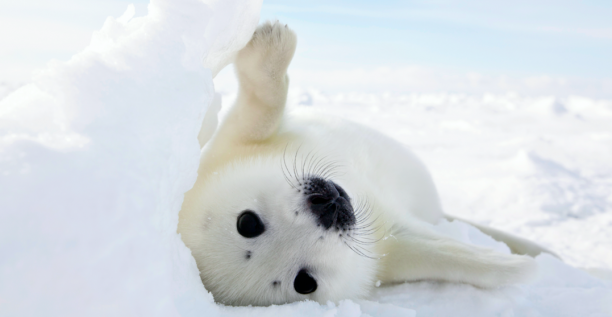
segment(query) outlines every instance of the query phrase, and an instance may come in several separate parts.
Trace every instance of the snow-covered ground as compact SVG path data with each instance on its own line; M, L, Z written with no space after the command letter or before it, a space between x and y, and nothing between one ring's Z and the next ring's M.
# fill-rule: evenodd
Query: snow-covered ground
M369 299L322 304L307 301L272 307L227 307L215 304L200 282L194 260L175 232L182 195L195 181L199 148L196 137L203 115L214 94L212 77L250 36L258 19L261 2L241 1L152 0L147 16L134 18L133 6L120 18L108 20L87 49L67 61L52 64L29 83L0 83L0 299L0 316L321 316L612 316L612 164L612 100L547 96L384 93L360 93L358 88L331 92L325 87L291 87L288 107L320 107L331 113L376 128L412 148L429 167L438 186L446 212L499 228L541 243L559 255L565 263L547 255L539 256L540 276L534 283L487 291L467 285L430 282L409 283L377 288ZM443 223L439 229L471 243L489 246L507 253L507 249L465 224ZM215 79L216 90L222 94L225 109L233 100L236 88L229 70L225 70ZM201 56L212 72L201 66Z

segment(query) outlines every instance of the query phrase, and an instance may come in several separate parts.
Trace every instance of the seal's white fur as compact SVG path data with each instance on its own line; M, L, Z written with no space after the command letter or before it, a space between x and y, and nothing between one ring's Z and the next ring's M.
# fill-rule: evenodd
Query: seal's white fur
M269 305L307 299L323 302L366 296L378 280L389 283L428 279L467 283L488 288L524 281L535 272L535 263L530 257L497 253L491 250L462 243L436 233L431 226L444 216L431 178L424 166L411 152L396 142L368 128L304 108L285 114L288 79L286 72L296 46L296 35L284 25L267 23L258 28L249 44L238 54L235 65L241 88L236 103L204 149L197 182L187 194L180 215L178 231L196 259L204 285L220 303L242 305ZM312 174L331 180L347 191L356 210L357 224L349 231L326 230L318 226L305 201L303 189ZM236 231L237 216L246 209L256 212L265 224L266 232L255 238L244 238ZM314 293L303 295L293 290L293 281L301 268L307 268L319 285Z

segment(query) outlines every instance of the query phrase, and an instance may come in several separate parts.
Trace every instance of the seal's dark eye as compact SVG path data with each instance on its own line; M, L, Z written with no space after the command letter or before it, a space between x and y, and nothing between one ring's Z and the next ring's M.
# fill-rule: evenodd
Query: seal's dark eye
M265 231L265 227L258 215L253 212L249 210L246 210L239 215L237 221L237 230L242 236L246 238L250 238L257 237Z
M309 294L314 292L317 288L317 282L305 269L301 269L298 273L294 281L294 288L298 293L303 294Z

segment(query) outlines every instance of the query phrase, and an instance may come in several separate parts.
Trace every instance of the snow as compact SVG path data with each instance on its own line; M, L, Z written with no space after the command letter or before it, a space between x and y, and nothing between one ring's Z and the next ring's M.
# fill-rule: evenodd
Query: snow
M525 96L514 94L429 94L373 92L350 90L326 92L325 82L319 87L291 86L289 107L321 107L333 113L375 128L411 147L429 167L438 186L446 212L523 236L538 242L557 253L564 262L546 254L538 257L540 276L533 283L486 291L467 285L426 281L388 286L376 284L371 298L322 304L309 301L269 307L228 307L216 304L200 282L194 260L175 231L183 195L195 181L199 151L197 136L206 110L223 104L225 110L235 96L235 85L224 70L215 81L217 99L212 78L248 40L258 20L261 1L231 0L152 0L146 16L135 18L133 5L119 18L109 18L93 37L90 45L67 62L53 62L27 85L0 84L0 262L0 316L50 316L404 316L612 316L612 168L608 163L612 155L612 100L573 96ZM463 241L508 252L507 248L466 224L442 222L437 230Z
M199 153L197 135L206 110L214 95L211 70L202 67L202 59L214 72L248 41L258 21L261 1L237 1L155 0L150 3L147 16L134 18L134 6L130 6L120 18L107 18L102 29L94 34L89 46L66 62L52 63L28 84L14 91L0 102L0 259L0 314L4 316L160 316L213 314L219 310L200 282L194 260L176 232L179 211L184 193L195 182Z

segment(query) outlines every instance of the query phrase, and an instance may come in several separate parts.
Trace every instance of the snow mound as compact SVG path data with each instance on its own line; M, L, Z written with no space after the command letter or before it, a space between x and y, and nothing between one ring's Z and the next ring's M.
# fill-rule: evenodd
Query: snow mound
M100 31L95 32L89 46L66 62L53 62L27 85L18 89L0 101L0 260L0 314L4 316L134 316L209 315L219 310L200 282L194 260L176 232L178 216L184 193L195 181L199 155L198 132L206 110L214 95L212 75L227 63L235 52L246 44L258 23L261 1L241 1L153 0L148 7L148 15L136 18L133 4L120 18L109 17Z
M100 31L95 33L90 46L67 62L52 63L29 84L18 88L0 101L0 316L419 316L609 316L612 309L612 285L545 255L538 258L542 272L535 283L494 290L481 290L468 285L428 282L410 283L378 288L369 300L321 304L307 301L268 307L228 307L216 304L202 285L193 259L175 231L183 194L195 182L199 153L198 135L205 112L219 106L211 79L249 39L257 23L261 1L231 0L151 0L148 16L135 18L133 5L120 18L109 18ZM468 98L448 96L419 96L395 100L387 96L326 95L307 91L294 100L303 105L342 104L329 110L371 123L381 120L386 128L394 130L403 142L410 131L393 123L400 113L415 115L420 121L409 128L418 132L427 121L444 131L479 134L487 128L456 115L430 121L426 114L453 112L443 105L459 103L474 111L481 111ZM587 172L576 173L574 167L552 160L529 149L514 156L502 155L496 161L529 174L555 175L590 192L590 183L580 183L582 179L593 179ZM580 113L587 117L608 116L609 111L586 101L571 103L545 100L529 111L550 117L565 117ZM508 252L507 248L467 225L457 222L440 224L436 229L458 239ZM608 205L602 200L602 211L586 203L576 207L579 216L604 215ZM513 110L516 103L493 98L491 114ZM433 136L413 143L418 151L428 146L441 146ZM600 130L597 140L606 140L610 135ZM603 269L591 271L606 277L610 272ZM416 107L392 108L409 102ZM2 93L14 90L8 86Z

